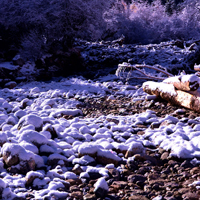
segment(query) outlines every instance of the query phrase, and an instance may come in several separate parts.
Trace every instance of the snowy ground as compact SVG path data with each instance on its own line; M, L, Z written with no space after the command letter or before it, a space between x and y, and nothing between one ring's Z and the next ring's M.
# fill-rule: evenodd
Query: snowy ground
M110 190L107 181L109 176L108 169L113 168L119 171L121 170L120 164L134 159L135 154L145 154L147 149L161 147L166 150L170 151L170 157L176 157L185 159L190 158L192 164L196 165L200 156L200 117L193 119L180 119L168 115L163 118L157 117L156 113L150 110L143 113L125 116L115 115L104 115L94 118L88 118L84 117L82 111L79 107L87 97L98 98L107 97L111 102L120 96L126 96L132 98L132 101L141 100L145 100L147 95L139 88L129 85L125 85L120 81L112 81L117 77L108 77L99 79L99 81L86 80L80 77L78 78L63 79L59 82L44 83L42 82L32 82L25 84L19 84L16 88L12 89L5 88L0 91L0 102L1 106L0 111L0 148L1 152L0 165L0 198L5 200L17 198L15 197L34 199L65 199L70 195L68 179L79 179L83 182L87 182L93 172L98 173L100 177L95 185L95 192L100 188L105 191ZM141 135L134 134L138 131L138 125L145 125L149 128L142 129L145 133ZM168 125L152 129L152 125L164 123ZM199 185L198 179L193 185ZM147 98L151 101L151 96ZM181 113L181 108L177 112ZM191 123L195 124L192 128Z

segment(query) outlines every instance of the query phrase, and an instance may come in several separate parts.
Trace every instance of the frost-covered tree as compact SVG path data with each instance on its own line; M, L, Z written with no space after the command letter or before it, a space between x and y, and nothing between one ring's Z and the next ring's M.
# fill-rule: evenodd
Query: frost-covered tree
M116 11L119 10L119 6L113 7L107 14L107 19L110 24L116 29L116 34L118 38L121 34L125 35L127 43L140 43L144 44L151 43L158 43L164 41L176 39L186 40L193 39L198 39L200 36L200 10L199 1L195 0L187 0L177 6L175 11L174 10L169 13L167 10L167 5L176 1L170 0L166 1L164 5L160 0L155 0L149 4L147 1L139 0L132 0L132 3L128 6L124 5L122 9L121 7L119 12Z

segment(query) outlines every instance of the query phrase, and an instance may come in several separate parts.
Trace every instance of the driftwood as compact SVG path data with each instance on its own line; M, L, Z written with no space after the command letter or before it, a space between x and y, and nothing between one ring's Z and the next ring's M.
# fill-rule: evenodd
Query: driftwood
M164 83L173 84L176 89L186 91L194 91L198 89L199 88L199 84L200 80L199 77L193 74L194 75L184 75L176 76L168 78L163 81Z
M147 93L153 95L155 95L164 99L165 100L166 100L172 104L185 107L186 108L193 110L200 113L200 96L196 96L187 92L179 90L176 90L174 86L171 84L154 82L150 81L143 83L143 90Z

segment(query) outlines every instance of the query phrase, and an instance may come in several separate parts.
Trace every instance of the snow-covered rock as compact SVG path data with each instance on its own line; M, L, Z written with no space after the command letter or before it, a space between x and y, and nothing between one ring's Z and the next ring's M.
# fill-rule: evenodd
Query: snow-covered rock
M95 184L94 186L95 186L94 192L95 192L96 197L100 198L98 197L102 198L106 197L107 194L109 189L108 185L104 177L100 178L99 178Z
M118 164L120 160L121 162L121 158L114 153L114 152L107 150L100 149L97 151L97 155L96 159L98 163L105 165L110 164L114 164L116 167Z
M31 170L34 170L35 168L35 157L33 152L28 151L19 145L17 144L9 143L5 143L2 148L1 150L1 154L3 158L4 161L8 167L11 167L11 171L14 170L14 171L17 170L18 172L25 173Z
M25 126L32 124L35 128L35 130L39 131L42 130L43 122L42 118L36 115L32 114L27 114L29 115L26 115L20 118L20 119L18 123L18 129L20 129Z

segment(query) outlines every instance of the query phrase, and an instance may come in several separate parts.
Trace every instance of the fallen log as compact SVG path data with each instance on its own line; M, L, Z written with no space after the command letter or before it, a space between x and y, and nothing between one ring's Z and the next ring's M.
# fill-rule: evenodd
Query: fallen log
M146 81L148 82L143 83L143 88L144 92L149 93L147 94L155 95L162 98L170 103L174 105L182 106L184 107L200 113L200 96L196 96L187 92L179 90L176 90L174 86L171 84L163 83L162 81L161 83L150 81Z
M176 89L186 91L194 91L198 89L199 87L200 82L200 78L197 76L193 74L194 75L184 75L176 76L168 78L163 81L164 83L173 84Z

